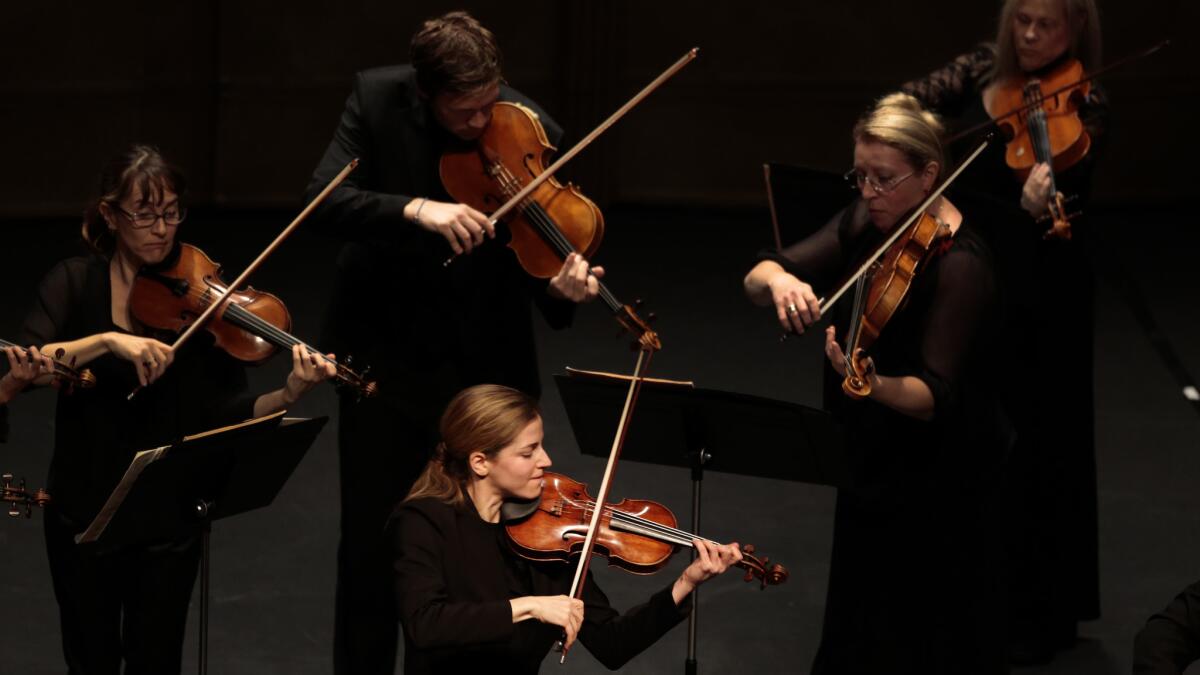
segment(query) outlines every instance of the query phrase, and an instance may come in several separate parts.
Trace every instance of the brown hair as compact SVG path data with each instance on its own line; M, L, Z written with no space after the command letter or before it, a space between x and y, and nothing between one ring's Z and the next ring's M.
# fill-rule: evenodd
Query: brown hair
M136 143L110 161L100 174L98 195L84 211L82 226L82 238L91 250L106 256L112 255L116 242L100 210L100 204L105 204L114 209L138 187L141 193L140 207L161 201L164 191L171 190L182 200L186 191L186 181L181 171L166 161L156 147Z
M471 93L501 81L502 56L493 34L467 12L458 11L425 21L413 37L410 47L410 62L415 67L418 87L428 97L443 92L456 94Z
M1099 66L1101 58L1101 33L1097 8L1094 0L1057 0L1065 13L1067 26L1070 33L1068 53L1070 57L1079 60L1087 73ZM996 38L996 57L990 79L997 82L1022 74L1017 57L1013 34L1013 23L1017 5L1023 0L1006 0L1001 9Z
M867 141L879 142L893 147L902 152L909 163L919 171L932 162L939 162L939 181L946 171L945 157L942 143L943 125L935 114L923 108L919 101L909 94L893 93L880 99L870 111L860 118L854 128L853 135L854 142Z
M472 475L468 462L471 453L482 452L490 458L515 439L527 425L540 416L538 404L533 398L517 390L499 385L484 384L471 387L460 392L449 403L440 420L439 429L442 440L405 499L407 501L427 497L455 505L464 503L466 487L469 483Z

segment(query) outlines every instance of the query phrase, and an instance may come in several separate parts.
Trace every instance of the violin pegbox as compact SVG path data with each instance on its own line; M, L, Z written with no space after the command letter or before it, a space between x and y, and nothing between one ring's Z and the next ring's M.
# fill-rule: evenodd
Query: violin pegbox
M743 580L747 582L758 580L760 585L760 591L769 586L784 584L789 579L789 572L782 564L771 564L770 559L766 557L759 558L755 556L755 545L749 544L742 547L743 561L746 572Z
M637 312L643 304L642 299L638 299L631 305L623 305L616 314L616 318L624 329L616 335L620 337L626 333L633 335L636 340L630 344L633 351L646 351L653 352L662 349L662 344L658 335L649 325L658 318L654 313L647 314L647 318L643 319Z

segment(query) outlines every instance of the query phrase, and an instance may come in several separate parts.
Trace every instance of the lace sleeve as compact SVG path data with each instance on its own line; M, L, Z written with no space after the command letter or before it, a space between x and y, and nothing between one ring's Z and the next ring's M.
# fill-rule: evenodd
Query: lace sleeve
M901 90L917 98L927 107L944 116L957 117L962 113L969 98L978 94L993 64L995 56L994 47L988 44L981 44L974 50L959 56L947 64L924 77L907 82L901 86Z

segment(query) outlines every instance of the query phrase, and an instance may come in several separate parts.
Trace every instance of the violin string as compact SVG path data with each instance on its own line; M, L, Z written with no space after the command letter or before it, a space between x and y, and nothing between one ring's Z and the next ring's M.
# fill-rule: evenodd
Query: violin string
M234 325L247 330L281 348L290 348L295 345L301 345L327 362L331 363L338 367L337 379L344 379L341 364L316 350L301 340L237 304L231 303L227 306L225 314ZM187 296L205 306L210 302L210 294L208 289L190 288L185 292Z
M613 519L630 523L634 523L661 533L665 535L672 535L686 540L686 545L691 545L692 538L703 539L697 535L650 520L615 510L611 507L605 507ZM569 502L582 510L585 516L589 516L596 503L592 501L584 502Z
M551 241L551 245L557 247L560 254L564 258L572 252L577 252L574 246L554 223L548 213L531 196L522 208L546 238ZM506 166L497 162L497 172L502 188L510 198L519 192L520 188L519 182ZM618 312L623 308L623 304L615 297L602 281L598 279L599 293L612 312Z

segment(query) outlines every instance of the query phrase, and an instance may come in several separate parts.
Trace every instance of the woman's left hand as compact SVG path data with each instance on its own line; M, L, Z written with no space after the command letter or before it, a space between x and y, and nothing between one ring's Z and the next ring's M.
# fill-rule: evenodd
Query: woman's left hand
M294 345L292 349L293 359L293 367L288 376L283 393L283 403L288 406L294 405L298 400L319 383L335 376L337 372L333 354L326 355L329 359L323 359L318 354L309 351L301 345Z
M826 328L825 353L831 364L840 377L845 377L846 373L846 362L844 353L836 339L835 329L832 325Z
M582 256L577 253L571 253L567 257L558 274L550 280L547 292L552 296L578 303L591 301L599 294L599 281L604 275L604 269L600 267L590 267L588 261Z
M738 543L718 544L694 538L693 542L698 556L683 572L673 587L673 596L677 604L704 582L724 572L743 559Z

